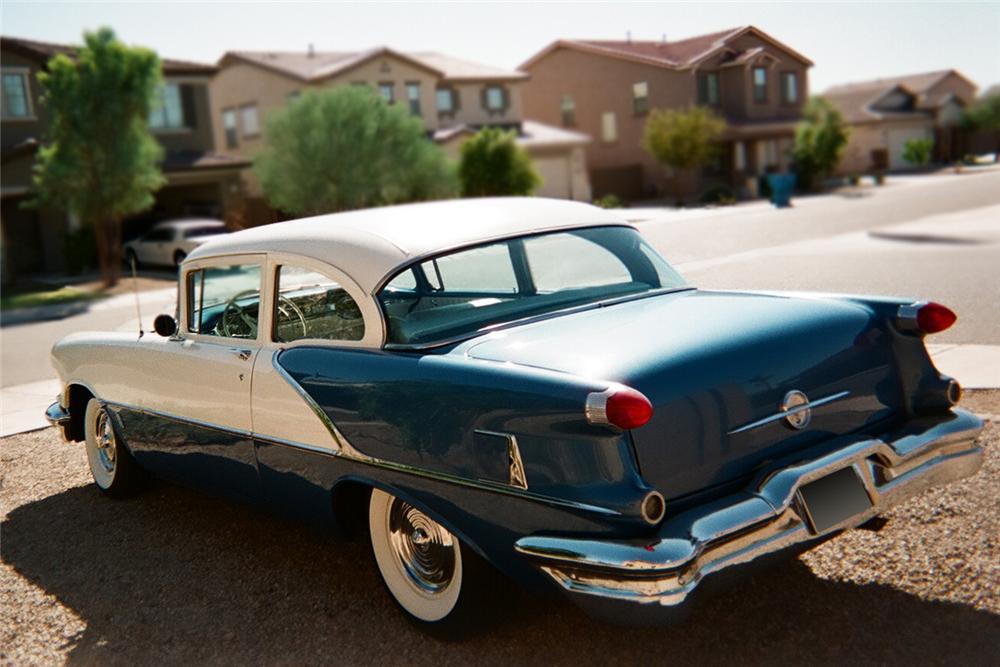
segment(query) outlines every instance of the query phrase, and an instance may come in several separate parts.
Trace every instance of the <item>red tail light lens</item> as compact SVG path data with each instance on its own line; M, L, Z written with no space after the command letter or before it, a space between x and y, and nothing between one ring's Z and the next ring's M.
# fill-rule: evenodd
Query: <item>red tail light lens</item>
M934 302L929 302L917 311L916 316L917 327L925 334L934 334L945 330L951 327L957 321L957 316L952 310L941 304Z
M640 392L631 388L623 387L608 396L605 410L608 422L624 430L634 429L642 426L650 420L653 410L650 401Z

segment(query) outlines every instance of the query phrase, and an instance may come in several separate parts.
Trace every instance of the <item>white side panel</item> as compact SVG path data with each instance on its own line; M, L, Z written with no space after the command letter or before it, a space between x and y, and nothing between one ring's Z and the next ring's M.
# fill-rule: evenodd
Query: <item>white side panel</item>
M275 368L273 358L280 350L272 348L259 351L254 369L252 406L255 434L265 438L301 443L334 451L338 450L336 442L319 415L315 413L309 403Z

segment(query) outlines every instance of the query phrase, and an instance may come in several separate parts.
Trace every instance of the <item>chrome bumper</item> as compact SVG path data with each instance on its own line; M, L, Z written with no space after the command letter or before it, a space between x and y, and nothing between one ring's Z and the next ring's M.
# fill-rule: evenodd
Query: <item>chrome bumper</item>
M56 426L62 426L68 423L71 418L69 411L62 406L60 401L58 400L46 408L45 416L49 423Z
M665 521L655 539L617 541L535 536L521 538L514 547L568 592L643 604L680 605L706 575L834 532L859 525L931 487L970 476L982 466L983 449L974 445L983 423L971 413L957 409L947 416L913 421L899 436L888 441L877 439L854 442L825 455L769 473L744 492L695 508ZM871 501L872 507L820 532L814 531L798 489L803 485L850 466L858 473Z

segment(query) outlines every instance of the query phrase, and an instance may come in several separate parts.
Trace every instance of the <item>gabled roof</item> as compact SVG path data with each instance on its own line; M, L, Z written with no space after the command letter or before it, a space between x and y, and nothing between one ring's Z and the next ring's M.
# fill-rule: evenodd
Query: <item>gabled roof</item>
M917 107L915 101L911 109L900 110L880 109L876 108L877 104L891 94L899 92L916 100L917 94L906 86L898 83L887 87L842 87L838 90L832 89L822 95L840 111L846 122L856 124L897 119L925 119L931 117L928 112Z
M72 57L80 46L51 43L14 37L0 36L0 49L13 52L34 60L43 65L51 58L59 53ZM216 72L216 67L212 65L172 59L161 58L161 65L164 75L201 75L210 76Z
M389 56L403 61L448 81L520 80L528 77L524 73L500 69L463 60L435 52L406 53L385 46L358 52L330 52L312 51L308 52L268 51L231 51L224 54L218 63L220 68L235 60L241 60L304 81L316 81L339 75L375 58Z
M533 197L509 197L455 200L366 209L272 224L243 230L206 242L188 256L188 260L231 254L271 252L285 252L313 258L330 264L345 272L365 293L372 294L384 280L404 265L422 257L453 248L537 232L571 228L629 224L621 217L610 211L582 203Z
M880 97L896 87L901 86L915 95L917 99L917 107L925 109L935 109L946 103L951 96L949 93L944 93L933 98L929 97L930 90L941 81L950 76L955 76L976 89L976 84L956 70L949 69L929 72L901 75L892 77L841 84L829 88L823 95L829 98L850 96L866 93L871 97ZM963 100L967 103L972 100Z
M518 69L528 70L548 54L560 48L571 49L602 56L617 58L672 69L687 69L724 50L730 50L735 58L750 57L731 47L735 40L747 34L751 34L781 50L808 66L813 66L812 61L754 26L750 25L674 41L638 41L632 40L620 41L598 40L557 40L523 63ZM757 55L759 47L747 50Z

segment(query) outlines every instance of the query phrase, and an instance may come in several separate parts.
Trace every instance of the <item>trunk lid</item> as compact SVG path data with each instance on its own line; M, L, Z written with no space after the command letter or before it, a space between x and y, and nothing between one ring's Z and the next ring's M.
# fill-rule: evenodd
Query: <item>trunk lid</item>
M892 364L891 335L880 327L873 313L862 305L846 301L731 292L688 291L627 302L532 323L470 342L459 349L472 358L539 367L628 385L644 393L655 407L651 422L631 432L643 478L671 499L747 476L771 460L835 437L864 429L891 416L900 404L900 390ZM802 430L793 429L784 419L753 425L779 412L786 393L795 390L805 393L810 402L841 395L812 411L810 424Z

